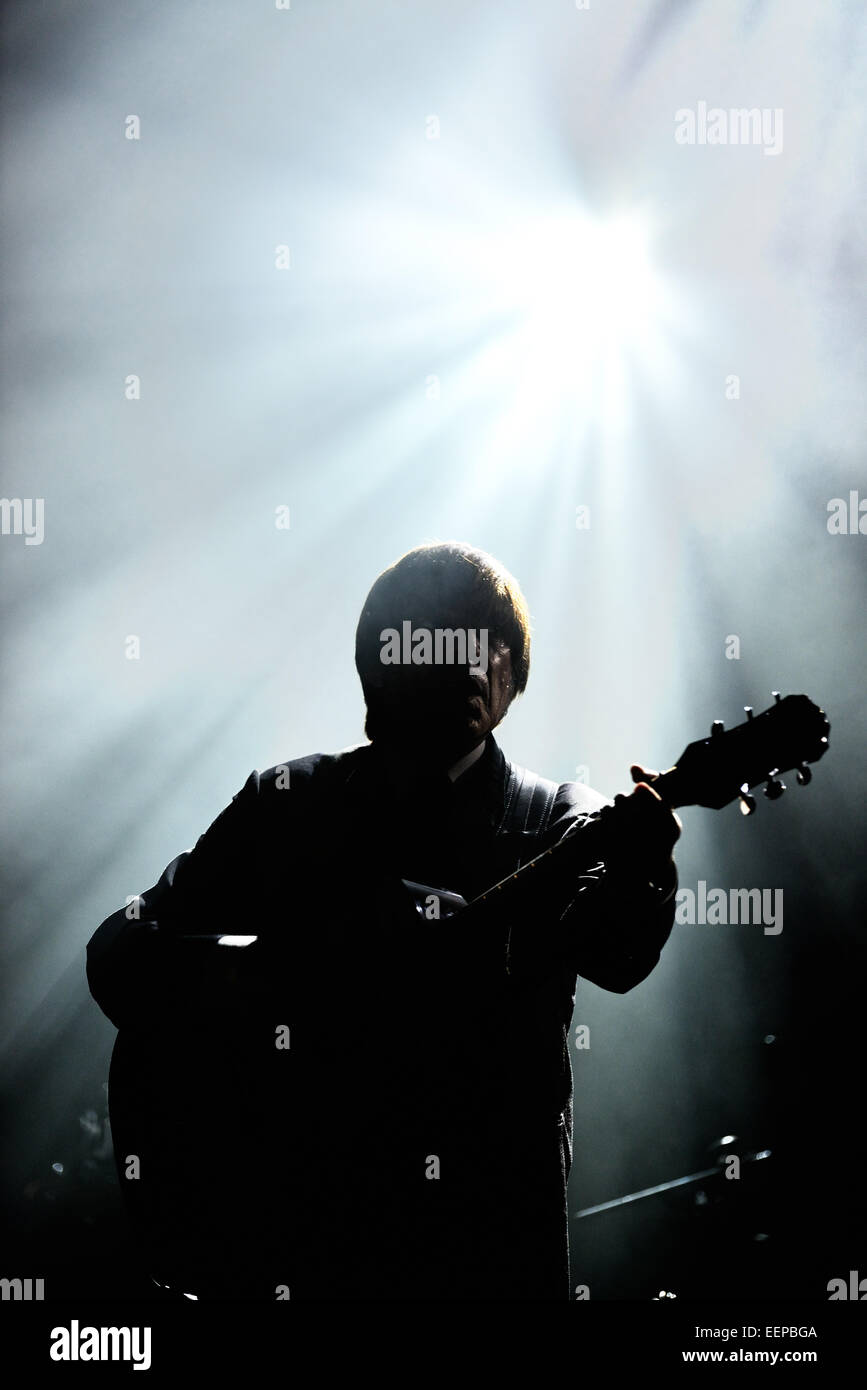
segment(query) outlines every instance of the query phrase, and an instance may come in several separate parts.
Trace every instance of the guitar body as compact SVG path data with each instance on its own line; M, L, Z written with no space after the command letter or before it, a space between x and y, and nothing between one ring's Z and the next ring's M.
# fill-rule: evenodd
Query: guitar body
M274 1080L263 1061L271 1060L249 1019L243 1016L196 1014L188 1021L163 1018L156 1027L121 1029L113 1050L109 1079L109 1113L117 1167L125 1205L146 1267L158 1284L199 1296L243 1296L251 1287L251 1271L262 1266L266 1232L276 1214L263 1208L263 1197L279 1190L277 1171L268 1171L267 1155L276 1149L275 1136L268 1133L275 1107Z
M173 994L149 1021L119 1029L109 1073L109 1113L116 1165L125 1207L145 1267L159 1285L198 1297L274 1299L276 1288L333 1289L336 1231L351 1224L337 1206L339 1191L349 1200L353 1188L342 1141L345 1132L364 1132L392 1115L411 1079L409 1068L418 1057L394 1046L417 1019L421 995L399 986L419 974L412 939L429 941L429 895L435 895L442 920L465 905L462 897L422 885L388 882L371 893L367 919L321 923L314 949L272 950L262 937L240 938L245 946L225 946L226 937L195 935L169 940L161 963L162 979L174 981ZM380 943L382 969L372 968L370 942L375 937ZM349 1066L363 1079L363 1087L347 1086ZM355 985L361 976L368 981L362 996Z

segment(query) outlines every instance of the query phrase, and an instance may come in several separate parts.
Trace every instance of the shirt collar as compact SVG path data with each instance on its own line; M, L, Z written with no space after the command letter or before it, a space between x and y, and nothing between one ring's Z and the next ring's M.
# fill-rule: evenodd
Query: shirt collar
M386 784L397 790L409 791L414 781L420 788L425 785L457 804L472 796L488 801L492 823L499 821L503 810L506 760L493 734L487 734L482 754L453 782L445 771L432 774L414 774L411 768L412 759L405 758L400 750L388 749L374 742L368 746L368 755L372 764Z

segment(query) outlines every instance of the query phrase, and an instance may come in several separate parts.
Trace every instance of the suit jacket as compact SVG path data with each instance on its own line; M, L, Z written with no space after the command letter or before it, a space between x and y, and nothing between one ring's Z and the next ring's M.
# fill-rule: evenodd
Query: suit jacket
M522 832L504 815L520 775L490 735L482 756L457 781L420 775L374 745L306 757L252 775L192 850L176 857L137 906L109 916L89 942L87 969L92 994L121 1032L112 1065L109 1096L123 1128L135 1109L126 1094L145 1094L168 1156L144 1138L140 1178L121 1177L144 1239L148 1265L206 1295L324 1299L565 1299L570 1296L566 1187L572 1155L572 1087L569 1034L578 975L620 994L645 979L673 925L675 882L663 901L621 869L561 873L477 916L438 917L435 896L421 918L397 885L406 878L471 899L599 812L606 799L578 783L559 786L546 825ZM180 936L198 933L258 936L249 950L206 950Z

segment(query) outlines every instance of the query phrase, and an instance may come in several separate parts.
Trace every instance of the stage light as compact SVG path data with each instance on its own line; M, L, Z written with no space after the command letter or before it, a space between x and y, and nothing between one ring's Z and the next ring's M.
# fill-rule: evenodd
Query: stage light
M597 217L571 203L566 207L504 220L497 238L475 248L472 258L474 278L486 321L498 323L481 353L470 366L466 388L475 395L493 386L499 398L495 423L486 440L486 453L497 460L498 476L526 470L528 458L574 462L581 435L596 428L607 442L618 440L631 415L632 375L637 373L658 388L671 386L669 326L685 317L674 288L653 262L654 223L645 209Z
M649 258L649 225L636 215L626 214L599 220L576 212L568 217L544 217L522 229L508 252L512 265L520 268L521 296L533 327L549 341L552 353L575 364L585 364L602 353L623 349L640 339L649 319L660 304L661 292Z
M514 309L517 335L532 349L534 362L557 382L567 381L574 385L604 359L642 347L665 299L663 285L650 260L650 221L644 216L631 212L597 219L584 212L572 211L529 218L503 236L489 268L497 285L499 302Z

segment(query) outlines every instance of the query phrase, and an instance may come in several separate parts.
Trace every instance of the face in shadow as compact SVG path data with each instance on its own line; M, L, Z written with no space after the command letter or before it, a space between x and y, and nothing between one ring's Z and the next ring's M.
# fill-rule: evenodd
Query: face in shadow
M510 650L504 642L489 642L486 669L480 664L404 664L383 666L378 686L376 703L377 715L374 741L382 745L411 748L419 759L447 768L477 747L505 716L513 695L513 678Z

